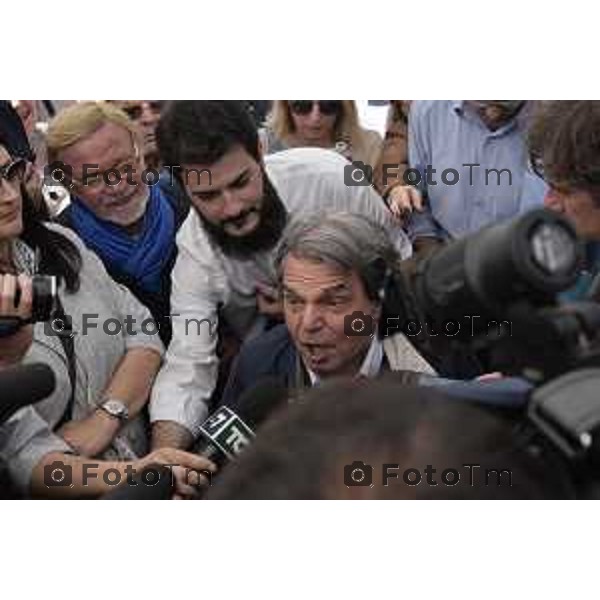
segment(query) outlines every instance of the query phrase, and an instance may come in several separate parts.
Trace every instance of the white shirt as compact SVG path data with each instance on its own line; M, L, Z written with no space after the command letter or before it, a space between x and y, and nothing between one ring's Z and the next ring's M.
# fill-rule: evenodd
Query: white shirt
M173 337L163 366L156 380L150 404L151 421L165 420L179 423L196 435L208 412L207 401L213 392L217 377L216 334L217 308L222 305L224 317L233 329L243 335L248 332L257 316L255 287L258 280L271 285L276 285L272 251L256 253L245 260L225 255L209 238L196 211L192 210L181 228L177 238L179 253L172 274L172 291L171 302ZM411 255L410 243L401 228L397 226L381 198L370 186L345 186L343 169L350 164L336 152L315 148L296 148L265 157L266 172L290 215L309 214L317 211L358 213L368 217L387 228L403 258ZM202 326L196 324L204 319Z

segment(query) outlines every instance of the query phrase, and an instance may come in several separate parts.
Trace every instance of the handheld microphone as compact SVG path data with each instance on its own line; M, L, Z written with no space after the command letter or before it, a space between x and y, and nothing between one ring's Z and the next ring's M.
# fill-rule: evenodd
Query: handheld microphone
M47 365L40 363L21 365L13 367L0 371L0 425L20 409L25 406L39 402L50 395L54 391L56 384L56 379L53 371Z
M243 451L254 439L256 430L267 418L270 414L287 401L288 391L282 381L274 377L266 377L240 395L234 406L223 406L216 410L200 427L200 437L191 451L204 456L221 468ZM161 465L148 467L134 476L132 485L124 484L100 498L107 500L133 499L138 500L163 500L170 499L172 495L171 476L170 470ZM154 485L150 485L144 481L144 473L150 470L160 473L160 480Z
M220 468L239 455L254 439L257 428L266 420L268 416L288 400L288 390L284 383L276 377L266 377L248 390L242 393L234 406L223 406L216 410L200 427L200 437L192 451L204 456L213 462Z

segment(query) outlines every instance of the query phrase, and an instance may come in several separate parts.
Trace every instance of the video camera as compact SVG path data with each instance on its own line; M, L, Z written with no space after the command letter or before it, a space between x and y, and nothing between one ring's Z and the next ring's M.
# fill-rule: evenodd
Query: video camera
M458 319L467 312L482 318L472 330L458 335L452 343L469 347L474 352L486 351L491 369L524 378L534 385L526 401L526 420L554 444L570 462L595 463L600 461L600 304L590 301L567 303L560 301L559 294L573 285L579 276L583 253L573 226L561 215L542 209L536 209L512 221L488 227L437 251L420 265L414 279L414 292L418 305L429 319ZM511 327L491 330L484 323L508 321Z
M39 322L46 322L50 319L56 307L58 283L56 276L38 275L32 276L32 315L28 322L34 323ZM0 338L12 336L23 325L23 321L19 318L0 315ZM19 304L21 295L20 289L17 289L15 297L15 306Z

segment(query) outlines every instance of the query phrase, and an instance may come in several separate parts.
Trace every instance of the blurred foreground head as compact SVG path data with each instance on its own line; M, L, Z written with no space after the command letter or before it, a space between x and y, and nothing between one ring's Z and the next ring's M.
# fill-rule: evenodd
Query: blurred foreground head
M549 465L544 453L516 432L513 423L470 403L447 399L434 391L400 384L397 375L374 381L356 381L323 386L308 393L301 402L274 419L261 430L255 443L236 463L229 466L208 494L208 499L534 499L571 497L570 486L559 462Z

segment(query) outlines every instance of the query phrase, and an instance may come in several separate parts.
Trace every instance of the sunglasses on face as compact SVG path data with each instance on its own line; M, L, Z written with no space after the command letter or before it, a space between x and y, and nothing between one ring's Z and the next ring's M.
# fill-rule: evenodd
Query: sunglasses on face
M133 121L140 119L143 113L143 104L133 105L123 107L122 109ZM146 103L149 107L152 112L159 113L164 105L165 101L159 100L154 101L147 101Z
M5 180L11 183L20 182L24 180L27 163L24 159L18 159L0 167L0 180Z
M341 113L342 105L341 101L331 100L320 100L316 101L310 100L295 100L293 101L289 101L290 110L294 113L300 115L308 115L313 109L314 104L318 104L320 113L327 116L331 116Z

